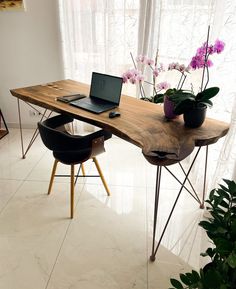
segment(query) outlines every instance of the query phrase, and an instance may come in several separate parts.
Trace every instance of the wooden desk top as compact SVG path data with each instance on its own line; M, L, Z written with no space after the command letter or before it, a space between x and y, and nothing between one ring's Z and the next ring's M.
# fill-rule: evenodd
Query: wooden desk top
M56 97L61 96L79 93L89 95L89 85L84 84L71 80L62 80L50 84L14 89L10 90L12 95L24 101L61 113L66 113L77 119L90 123L110 131L123 139L136 145L142 149L142 153L149 162L155 165L170 165L182 160L188 156L193 150L195 146L201 146L213 144L220 138L226 135L229 129L229 124L219 121L207 118L204 123L200 128L192 129L185 127L182 117L169 121L165 119L162 106L127 96L122 95L120 105L117 109L122 115L116 118L110 119L108 116L109 112L105 112L100 114L94 114L58 101L57 102Z

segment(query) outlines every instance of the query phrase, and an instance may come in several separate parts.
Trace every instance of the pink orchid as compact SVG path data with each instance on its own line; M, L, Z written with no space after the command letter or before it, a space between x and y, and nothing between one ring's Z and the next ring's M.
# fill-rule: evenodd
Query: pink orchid
M178 69L179 65L176 61L176 63L174 62L173 62L169 64L168 69L169 70L171 70Z
M181 72L187 71L186 70L186 68L184 64L180 64L182 65L179 65L179 69L177 69Z
M208 60L209 55L211 55L215 53L219 54L220 53L224 50L225 43L222 41L217 39L214 45L209 44L211 45L206 44L209 42L202 43L204 44L199 48L197 49L196 54L192 59L190 63L190 67L193 69L203 68L204 66L209 67L213 66L213 62L209 59Z
M204 54L206 53L206 48L203 43L203 46L199 47L197 50L196 55L201 57L205 55Z
M124 75L128 78L126 79L130 79L133 75L132 71L131 70L127 70Z
M128 82L128 78L125 73L122 75L123 83L127 83Z
M127 83L128 81L133 84L137 83L138 82L142 82L144 79L144 75L143 77L142 72L136 69L131 69L127 70L124 74L123 72L122 79L123 77L123 83Z
M217 39L215 42L214 46L213 50L214 48L214 52L218 53L217 54L221 53L224 49L225 43L224 42Z
M136 78L137 82L140 82L144 81L144 75L140 74L139 75L138 74Z
M135 84L137 81L136 77L132 77L129 79L130 83Z
M165 70L164 65L165 64L161 63L159 65L159 72L164 72Z
M209 45L207 51L208 54L211 55L215 52L214 50L214 46L213 45Z
M195 55L197 56L192 57L192 59L190 63L190 67L194 70L204 67L204 57L199 55Z
M136 61L141 63L145 63L147 58L147 57L143 55L140 55L136 57Z
M207 68L208 67L212 67L213 65L213 63L209 58L206 63Z
M157 89L162 90L168 90L166 89L170 88L170 84L165 81L163 82L161 82L157 84Z
M159 70L156 66L153 70L153 75L156 77L158 77L159 73Z
M152 58L147 58L145 62L147 65L153 65L154 64L154 60L150 59Z
M177 70L181 72L182 73L186 71L186 66L184 64L180 64L177 62L173 62L169 64L168 69L169 70Z

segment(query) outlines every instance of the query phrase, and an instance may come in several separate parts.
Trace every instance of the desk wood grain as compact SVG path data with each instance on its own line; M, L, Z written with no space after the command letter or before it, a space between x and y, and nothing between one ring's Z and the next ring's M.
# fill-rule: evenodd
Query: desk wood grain
M216 120L207 118L203 125L199 128L192 129L185 127L182 117L174 120L167 120L164 116L162 106L136 99L128 96L122 95L120 105L117 109L121 114L121 117L110 119L108 116L109 112L105 112L100 114L94 114L58 101L55 99L59 96L69 95L79 93L89 95L89 86L72 80L60 80L52 83L10 90L12 95L22 100L54 111L60 113L65 113L70 115L75 118L95 125L108 130L125 140L136 145L142 149L142 153L149 162L155 165L170 165L182 160L191 154L195 146L203 146L212 144L218 141L218 139L226 135L229 129L229 124Z

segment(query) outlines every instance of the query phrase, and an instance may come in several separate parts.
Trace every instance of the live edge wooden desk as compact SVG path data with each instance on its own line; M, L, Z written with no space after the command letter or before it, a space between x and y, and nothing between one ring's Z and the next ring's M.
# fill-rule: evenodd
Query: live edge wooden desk
M205 188L205 183L207 167L208 145L215 143L220 138L226 135L229 129L229 125L223 122L211 119L206 119L204 123L200 128L195 129L185 128L182 118L169 121L164 118L162 107L158 105L133 98L128 96L122 95L120 105L117 109L121 114L121 117L110 119L107 112L99 114L94 114L55 100L58 96L62 96L79 93L88 95L89 91L89 86L72 80L62 80L52 83L16 89L11 90L12 95L18 98L19 119L21 128L20 106L19 99L31 104L33 104L58 113L67 114L75 118L108 130L119 137L141 148L143 154L147 161L157 167L154 212L152 252L150 260L154 262L157 251L169 222L182 190L186 189L203 208L204 204ZM157 216L160 188L162 167L168 170L181 186L167 220L157 245L155 245ZM189 182L188 176L202 146L206 146L205 171L203 185L203 196L201 201L193 188L193 194L184 186L187 180ZM179 163L185 175L184 181L178 180L176 176L169 170L168 166L177 163ZM188 170L185 172L180 162L192 153L195 147L199 147Z

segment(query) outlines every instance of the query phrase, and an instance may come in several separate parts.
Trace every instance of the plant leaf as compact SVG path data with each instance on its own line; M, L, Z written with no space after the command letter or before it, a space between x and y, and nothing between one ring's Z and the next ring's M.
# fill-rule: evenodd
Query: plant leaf
M209 99L213 97L219 92L219 88L217 87L212 87L207 89L206 89L201 92L199 92L196 96L196 100L199 101L203 101Z
M153 102L156 103L163 103L164 101L164 94L156 94L153 98Z
M180 280L186 285L190 285L191 283L190 279L184 274L180 274Z
M187 111L193 108L194 106L195 101L191 99L186 99L176 105L175 110L174 108L174 113L178 115L182 114Z
M140 99L145 101L152 102L152 99L147 97L141 97Z
M195 101L195 96L191 93L182 92L178 92L172 95L168 96L170 100L177 104L180 102L185 101L183 100L189 99Z
M214 242L216 246L216 252L217 252L222 255L225 255L230 254L233 248L233 242L230 241L223 238L219 238L219 237L215 239Z
M197 271L193 270L192 271L192 282L195 283L199 282L200 278L200 276Z
M227 262L231 268L235 269L236 267L236 253L234 252L233 252L228 256L227 261Z
M228 185L229 190L231 194L236 195L236 183L234 181L224 180Z
M224 190L219 188L217 191L217 192L219 195L223 195L225 199L226 198L229 202L231 198L230 199L230 194Z
M211 100L209 100L205 99L207 100L201 100L201 104L205 105L210 107L214 105L213 104Z
M177 289L183 289L184 288L180 281L179 281L175 279L170 279L170 281L172 285L173 286Z
M218 271L217 270L217 269L212 268L208 270L205 275L205 285L207 286L203 288L218 288L219 284L221 284L221 277Z

